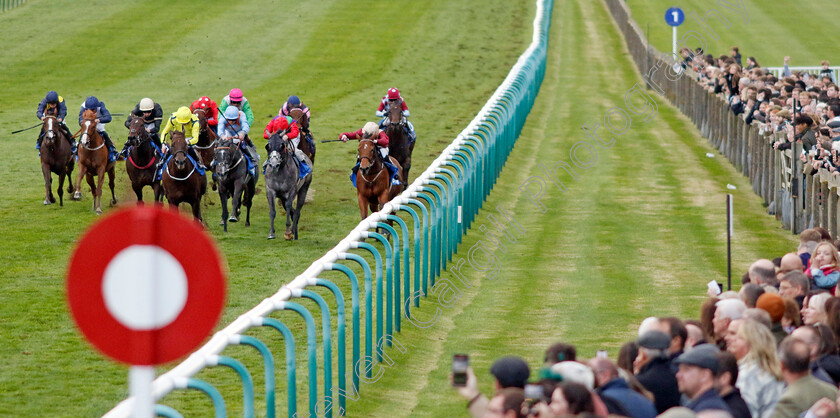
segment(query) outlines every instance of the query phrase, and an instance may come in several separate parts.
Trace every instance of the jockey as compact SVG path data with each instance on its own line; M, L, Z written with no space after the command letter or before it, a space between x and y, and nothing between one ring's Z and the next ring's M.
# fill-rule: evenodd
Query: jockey
M313 154L315 151L315 143L310 132L309 127L311 115L310 110L306 105L301 102L298 96L292 95L287 100L281 108L279 112L279 116L291 116L291 111L294 109L300 109L303 113L299 127L304 134L312 149ZM299 144L299 139L295 145Z
M379 124L379 128L384 128L391 103L401 102L402 115L405 120L405 129L409 139L409 143L413 143L416 138L416 134L413 125L407 118L410 117L410 112L405 101L396 87L391 87L383 98L376 112L377 117L383 118Z
M354 132L345 132L340 134L339 138L342 142L346 142L350 139L372 139L376 145L383 159L384 164L386 165L393 176L397 171L396 167L391 162L389 156L389 139L385 132L380 129L376 123L372 122L367 122L364 127ZM358 170L360 162L358 155L356 164L353 168L354 173Z
M190 110L193 112L198 109L210 110L206 115L207 119L208 128L216 131L218 126L219 118L219 109L215 101L206 96L203 96L190 105Z
M234 144L238 144L240 148L256 167L260 159L255 147L247 135L250 129L245 113L234 106L230 106L224 112L224 118L218 125L217 135L222 140L233 139Z
M128 115L124 125L129 128L131 121L134 117L142 117L144 121L144 125L146 130L150 135L155 144L160 148L161 144L159 133L163 117L162 107L150 98L143 98ZM128 155L129 146L127 141L120 153L125 159Z
M308 165L309 163L308 159L304 153L298 149L300 139L299 135L300 131L295 120L289 116L277 116L267 125L264 131L264 138L269 139L271 135L277 132L284 132L283 139L292 143L294 148L294 154L301 163ZM268 163L267 159L262 166L265 167Z
M105 124L109 123L112 119L110 112L106 108L104 103L100 101L94 96L89 96L81 106L79 114L79 122L80 126L84 122L83 115L85 110L94 110L97 115L95 121L97 124L96 129L101 136L102 136L109 151L109 161L116 161L118 154L116 149L109 135L105 130Z
M220 112L224 113L229 106L234 106L244 113L249 127L253 125L254 121L254 115L247 98L245 98L241 90L237 88L233 88L230 92L228 96L225 96L219 106Z
M185 133L185 138L188 145L188 154L195 162L198 168L202 170L206 169L202 162L200 157L192 146L198 142L200 129L200 124L197 116L192 113L188 107L182 106L174 113L172 113L161 133L161 140L165 139L167 134L171 131L177 130ZM165 163L170 154L168 149L161 160L161 164Z
M54 91L49 91L39 104L36 114L39 119L43 121L47 115L55 116L60 128L65 134L75 153L76 149L76 145L71 132L64 122L67 112L66 105L63 98ZM41 143L45 134L43 127L36 141L36 149L40 149Z

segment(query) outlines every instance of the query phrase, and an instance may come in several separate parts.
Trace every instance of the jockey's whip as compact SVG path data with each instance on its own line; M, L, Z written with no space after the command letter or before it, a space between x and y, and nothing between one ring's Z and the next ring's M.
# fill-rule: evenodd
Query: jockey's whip
M319 141L322 143L337 142L343 142L342 140L338 139L334 140L323 140Z
M31 127L14 131L11 132L11 134L14 134L33 129L37 127L42 126L43 123L39 123Z

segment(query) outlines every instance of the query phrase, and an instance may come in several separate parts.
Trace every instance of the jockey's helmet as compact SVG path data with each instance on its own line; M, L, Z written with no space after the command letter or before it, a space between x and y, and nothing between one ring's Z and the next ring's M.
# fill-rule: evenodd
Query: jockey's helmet
M232 102L240 102L242 101L244 96L242 92L239 88L235 88L230 91L229 96L229 100Z
M85 100L84 105L85 109L93 109L98 108L100 104L98 99L94 96L90 96Z
M295 95L290 95L287 101L287 102L290 108L295 108L299 107L301 103L299 98Z
M49 91L46 95L46 99L47 103L58 103L59 99L57 92L53 91Z
M188 107L182 106L177 111L175 116L178 123L185 124L191 120L192 114Z
M400 99L400 93L398 89L394 87L393 87L388 90L388 92L387 96L389 100L396 100Z
M362 130L363 136L365 138L371 138L379 135L379 129L377 124L373 122L367 122L364 126Z
M224 115L225 119L231 120L235 120L239 119L239 116L240 112L238 108L231 106L225 109Z
M139 110L142 112L149 112L153 111L154 107L154 103L152 99L148 98L144 98L140 101L139 106Z

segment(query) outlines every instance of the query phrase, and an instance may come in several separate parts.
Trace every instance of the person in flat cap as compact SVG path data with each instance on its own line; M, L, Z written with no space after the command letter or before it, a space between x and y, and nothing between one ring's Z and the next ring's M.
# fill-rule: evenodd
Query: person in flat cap
M658 330L651 330L640 335L637 341L639 348L639 353L634 363L634 367L638 381L649 391L654 395L654 403L658 413L662 413L672 407L680 405L680 395L675 374L672 370L668 351L671 343L670 336Z
M495 388L496 392L506 388L516 388L523 389L527 382L530 375L530 370L528 364L521 358L513 356L507 356L496 360L490 368L490 373L495 377ZM467 408L471 416L476 417L482 417L487 410L490 400L479 392L477 380L472 368L468 366L467 371L467 380L465 386L459 387L457 389L460 395L469 400L467 404Z
M718 358L719 348L709 344L702 344L676 358L675 362L680 367L676 375L680 392L687 396L690 400L686 407L697 413L707 410L719 410L731 412L728 406L719 395L715 388L715 376L718 372L719 366Z

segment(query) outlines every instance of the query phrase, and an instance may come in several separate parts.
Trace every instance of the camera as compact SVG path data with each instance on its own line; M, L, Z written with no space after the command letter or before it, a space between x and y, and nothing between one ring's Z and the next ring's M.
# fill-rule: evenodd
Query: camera
M467 354L454 354L453 358L452 365L453 380L452 385L456 387L461 387L466 386L467 378L467 369L469 365L469 359Z

